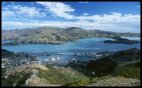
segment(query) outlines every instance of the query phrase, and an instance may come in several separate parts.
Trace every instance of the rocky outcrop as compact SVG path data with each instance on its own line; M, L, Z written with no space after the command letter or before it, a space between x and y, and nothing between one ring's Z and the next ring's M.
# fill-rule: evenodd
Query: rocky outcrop
M47 84L46 79L42 78L39 78L38 75L38 70L36 69L32 69L30 72L31 75L30 78L28 78L25 82L25 86L47 86Z

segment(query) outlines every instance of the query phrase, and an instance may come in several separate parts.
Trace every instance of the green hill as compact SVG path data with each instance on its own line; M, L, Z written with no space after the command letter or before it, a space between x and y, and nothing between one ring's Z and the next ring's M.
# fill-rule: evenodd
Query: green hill
M2 30L2 39L5 40L15 40L16 43L14 44L19 43L47 43L56 44L60 44L70 41L77 41L79 39L83 38L100 37L112 37L117 35L120 36L140 36L140 34L138 33L120 33L110 32L98 30L85 30L81 28L77 27L64 28L60 28L54 27L45 26L45 27L30 28L22 29L5 30Z
M73 63L75 62L71 62L67 65L74 69L81 72L90 77L97 77L95 76L99 77L109 75L117 76L121 76L129 78L133 78L140 79L140 50L135 48L133 48L131 49L125 50L117 52L109 56L104 57L100 59L95 60L91 60L87 62L81 62ZM94 74L92 73L95 72Z

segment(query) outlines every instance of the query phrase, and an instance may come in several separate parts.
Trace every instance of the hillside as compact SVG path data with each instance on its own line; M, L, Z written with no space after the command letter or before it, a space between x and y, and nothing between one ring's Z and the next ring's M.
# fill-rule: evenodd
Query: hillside
M37 62L37 60L33 57L23 54L10 52L2 49L2 70L1 68L2 76L1 74L2 80L2 86L97 86L140 86L140 51L137 49L132 49L121 51L115 53L111 56L104 57L95 61L92 61L86 62L85 61L86 66L85 68L83 64L84 62L79 62L75 64L73 62L68 64L70 65L65 67L60 67L52 66L46 63L42 64ZM94 74L91 73L94 72Z
M108 87L119 87L117 86L122 87L138 87L140 84L140 80L135 79L131 78L127 78L119 76L103 76L105 77L95 78L91 81L93 82L88 85L90 87L95 87L93 86L98 87L105 87L103 86Z
M25 29L21 29L7 30L2 30L2 40L15 40L16 43L14 44L19 43L44 43L59 44L64 43L70 41L75 41L82 38L99 37L112 37L117 35L122 36L140 36L140 34L138 33L117 33L105 31L97 30L85 30L81 28L77 27L63 28L51 27L47 26L45 27L29 28Z
M130 49L117 52L113 54L96 60L91 60L87 62L82 62L78 61L77 63L74 61L72 61L67 65L74 69L81 72L90 77L96 77L96 76L98 77L110 75L117 76L121 76L129 78L133 78L140 79L140 63L141 65L140 58L140 50L135 48Z
M6 50L2 50L2 71L1 69L2 75L1 74L2 80L2 86L60 86L64 84L76 81L83 80L88 80L88 78L82 74L70 68L60 67L54 67L48 64L44 64L37 63L37 61L36 60L32 60L33 57L30 57L23 54L21 54L10 52ZM29 62L31 63L28 63Z
M6 71L5 74L7 77L2 80L3 87L4 86L60 86L64 84L65 83L76 81L83 79L87 79L88 78L84 76L79 73L68 68L63 68L65 67L59 68L55 68L51 66L45 66L37 64L33 64L29 65L23 65L19 67L14 68L12 71Z

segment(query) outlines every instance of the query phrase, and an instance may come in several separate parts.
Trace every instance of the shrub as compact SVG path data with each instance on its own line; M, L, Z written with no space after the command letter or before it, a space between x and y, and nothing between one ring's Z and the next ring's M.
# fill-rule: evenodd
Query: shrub
M78 81L65 84L64 86L85 86L89 84L89 80L83 79Z
M124 66L123 66L120 68L116 70L115 74L121 76L128 78L133 78L140 79L140 62L136 62L134 63L128 64Z

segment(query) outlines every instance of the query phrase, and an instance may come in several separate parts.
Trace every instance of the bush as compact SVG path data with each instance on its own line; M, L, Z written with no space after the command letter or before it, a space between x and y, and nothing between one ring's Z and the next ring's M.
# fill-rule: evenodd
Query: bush
M95 72L95 75L93 76L99 76L97 77L108 75L114 72L116 65L117 67L117 62L115 62L115 61L110 58L112 57L106 57L95 61L91 61L88 63L87 64L87 70L89 70L89 72Z
M89 84L89 80L81 79L83 80L78 81L65 84L64 86L85 86Z
M134 63L128 64L116 70L115 74L121 76L128 78L133 78L140 79L140 62L136 62Z

